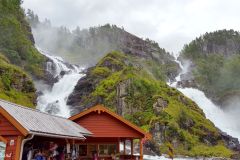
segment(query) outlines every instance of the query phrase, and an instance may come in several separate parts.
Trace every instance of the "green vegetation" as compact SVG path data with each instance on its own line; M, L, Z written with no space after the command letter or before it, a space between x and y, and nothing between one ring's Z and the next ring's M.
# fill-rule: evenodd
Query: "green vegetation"
M182 51L182 57L186 59L190 59L196 66L193 70L193 72L196 82L200 85L202 90L206 91L209 95L215 98L214 100L218 102L222 102L229 96L238 95L240 92L240 82L239 77L240 73L238 69L240 66L240 57L238 47L240 43L240 33L232 30L222 30L211 33L207 33L193 41L190 44L186 45Z
M44 22L40 22L38 16L28 9L27 17L33 29L36 36L36 41L39 46L47 50L52 51L71 63L89 66L92 66L99 62L98 61L108 53L114 50L123 52L127 54L131 54L144 59L148 59L152 62L153 58L157 65L159 65L159 69L151 67L151 64L148 64L148 68L150 72L152 72L161 78L174 78L178 71L179 67L177 63L173 60L174 58L164 49L159 47L158 43L148 39L144 40L134 35L129 33L122 28L120 28L115 25L106 24L106 25L94 27L90 27L89 29L81 29L78 27L72 31L65 27L52 27L50 22L46 19ZM159 70L164 71L163 73L160 73ZM47 35L53 35L50 37ZM95 71L101 71L99 69Z
M39 78L43 78L43 63L45 59L36 49L34 46L34 42L30 27L26 21L25 18L24 12L20 6L22 0L1 0L0 3L0 98L19 104L30 107L34 107L34 105L36 98L35 90L33 82L28 74L34 77Z
M30 77L23 71L20 68L10 64L7 58L1 54L0 55L0 98L3 99L19 104L30 107L34 107L34 102L36 97L35 93L35 89L32 81Z
M89 71L90 79L94 80L96 86L88 98L86 96L82 102L87 104L94 99L101 99L101 103L115 111L117 111L117 102L120 98L117 92L117 88L120 87L120 84L126 84L121 89L126 91L124 98L125 107L123 109L123 113L126 118L147 131L151 132L154 138L152 142L163 153L168 153L168 147L169 141L174 142L174 154L194 156L214 156L231 157L232 151L226 148L223 141L220 136L218 130L211 121L206 118L202 110L192 101L175 89L168 86L165 82L160 73L165 73L161 69L159 72L160 78L151 72L150 68L154 69L155 66L158 70L159 66L150 61L144 61L134 56L129 56L115 51L108 54L100 60L98 64ZM165 103L165 107L160 105L160 110L157 110L154 106L159 99ZM160 133L160 137L155 135ZM157 128L165 128L163 129L156 129Z
M196 60L200 58L204 58L211 54L216 54L226 56L226 55L239 54L239 53L238 49L233 48L233 45L236 45L240 44L240 33L236 31L232 30L219 30L214 32L208 33L206 33L192 41L188 44L184 46L181 56L184 58L187 58L192 60ZM231 48L228 52L230 53L227 53L227 48ZM225 49L221 50L221 48L216 48L219 47L219 46Z
M28 72L37 77L43 77L43 64L44 58L34 47L34 41L31 33L31 29L27 22L25 21L25 17L24 12L20 6L21 2L20 0L1 0L0 3L0 50L10 61L12 63L21 67Z

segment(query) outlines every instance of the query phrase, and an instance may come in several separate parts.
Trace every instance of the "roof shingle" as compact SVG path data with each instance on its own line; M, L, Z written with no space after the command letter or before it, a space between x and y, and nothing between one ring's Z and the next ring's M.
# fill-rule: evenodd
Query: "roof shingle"
M0 106L28 131L30 133L28 134L33 134L45 136L57 137L66 138L81 139L85 139L84 135L91 135L92 133L86 129L77 124L72 121L62 117L52 115L33 109L32 109L8 102L0 99Z

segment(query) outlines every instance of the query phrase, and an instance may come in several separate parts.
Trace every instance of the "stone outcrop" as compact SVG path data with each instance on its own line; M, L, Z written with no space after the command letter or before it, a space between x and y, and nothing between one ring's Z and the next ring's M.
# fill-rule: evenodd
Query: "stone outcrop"
M231 136L224 132L220 131L220 134L223 139L225 143L228 147L229 148L236 151L240 151L240 147L239 140L238 139Z
M157 100L153 105L153 109L155 113L155 114L159 115L163 110L165 108L168 106L168 101L164 100L162 97L158 97L160 98L157 98Z
M94 99L94 100L90 98L91 97L91 93L94 91L96 83L91 77L89 72L87 72L85 77L84 77L80 79L75 87L75 90L68 98L67 104L74 107L71 108L71 113L74 114L78 113L83 110L92 106L102 101L99 99ZM86 104L82 102L85 102L86 98L87 98L89 97L89 103Z
M120 115L124 115L126 108L127 110L127 105L125 100L127 95L128 95L128 92L127 91L130 85L131 81L130 79L127 80L119 83L116 90L118 91L116 91L117 93L117 113Z

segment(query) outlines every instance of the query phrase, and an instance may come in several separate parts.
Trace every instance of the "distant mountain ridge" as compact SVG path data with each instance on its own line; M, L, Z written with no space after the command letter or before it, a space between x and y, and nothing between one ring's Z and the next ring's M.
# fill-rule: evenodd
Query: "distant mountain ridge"
M71 63L85 66L89 67L94 65L103 57L109 52L114 51L120 51L126 54L132 54L142 58L151 60L154 59L161 65L165 66L166 73L165 74L167 79L173 80L179 72L180 68L176 62L174 61L174 57L168 52L164 49L159 47L158 43L155 42L148 39L144 40L126 31L122 28L120 28L115 25L111 25L107 24L102 26L96 27L91 27L88 29L82 29L81 31L78 26L75 30L71 31L65 27L52 27L49 21L45 19L45 22L40 22L37 16L32 11L28 11L28 19L33 28L33 32L35 36L35 40L39 47L44 48L62 57Z

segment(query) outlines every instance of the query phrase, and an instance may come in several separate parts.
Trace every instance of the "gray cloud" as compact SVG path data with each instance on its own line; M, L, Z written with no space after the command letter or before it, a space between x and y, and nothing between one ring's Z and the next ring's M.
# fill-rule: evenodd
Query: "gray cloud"
M143 38L149 38L159 42L160 46L166 48L168 51L177 53L183 46L183 45L201 34L219 29L232 29L239 30L240 22L239 18L240 12L240 0L168 0L92 0L24 0L23 7L32 9L39 15L40 19L49 18L53 25L59 26L63 25L74 29L77 25L82 28L86 28L92 26L102 25L108 23L123 26L126 30Z

